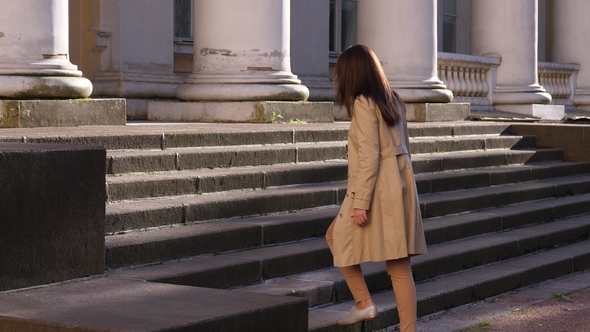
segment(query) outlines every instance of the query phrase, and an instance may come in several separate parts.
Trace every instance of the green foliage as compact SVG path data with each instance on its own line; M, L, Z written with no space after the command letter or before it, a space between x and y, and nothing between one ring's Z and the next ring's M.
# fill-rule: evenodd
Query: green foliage
M561 294L557 293L554 293L553 296L557 301L566 302L571 302L570 298L566 295Z

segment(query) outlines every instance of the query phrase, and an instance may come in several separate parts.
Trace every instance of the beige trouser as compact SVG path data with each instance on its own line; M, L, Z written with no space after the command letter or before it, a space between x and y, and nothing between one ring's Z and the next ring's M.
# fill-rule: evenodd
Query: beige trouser
M410 257L400 259L390 260L386 260L386 269L391 280L397 304L400 321L400 326L401 332L412 332L416 331L417 304L415 286L411 270ZM351 265L353 266L339 267L339 268L356 302L370 299L371 297L365 282L360 265ZM326 235L326 239L331 250L333 253L333 237L334 221L328 229Z

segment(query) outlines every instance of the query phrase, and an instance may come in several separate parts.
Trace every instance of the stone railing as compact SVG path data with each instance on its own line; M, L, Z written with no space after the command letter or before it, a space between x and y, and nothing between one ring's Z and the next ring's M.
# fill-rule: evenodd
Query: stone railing
M573 108L573 100L576 84L577 76L580 66L576 64L564 64L558 63L538 62L538 77L539 83L552 97L551 105L562 105L566 106L566 109Z
M492 105L491 101L496 79L496 72L501 60L495 57L489 57L475 56L460 54L438 52L438 76L453 93L453 103L469 103L472 110L492 110Z

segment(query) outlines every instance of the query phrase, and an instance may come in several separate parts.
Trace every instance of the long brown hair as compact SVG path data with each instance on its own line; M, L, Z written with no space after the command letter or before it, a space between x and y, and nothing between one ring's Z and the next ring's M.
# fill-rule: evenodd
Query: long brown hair
M335 104L346 106L348 115L352 118L353 106L356 98L362 95L371 100L378 106L384 120L388 126L394 126L399 121L400 115L396 102L400 98L391 88L378 59L374 52L366 46L362 45L354 45L342 52L337 61L334 71L334 82L336 90Z

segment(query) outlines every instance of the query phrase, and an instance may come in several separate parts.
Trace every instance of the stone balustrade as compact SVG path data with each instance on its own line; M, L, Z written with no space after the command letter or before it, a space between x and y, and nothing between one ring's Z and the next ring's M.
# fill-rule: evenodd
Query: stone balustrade
M496 71L501 62L501 58L465 55L461 54L438 52L438 76L454 94L453 103L469 103L472 110L492 110L492 97L496 83ZM577 78L580 66L576 64L567 64L543 62L538 62L538 77L539 83L552 97L551 105L564 105L568 110L573 108L573 100Z
M492 95L496 80L496 71L501 62L500 58L490 57L475 56L460 54L438 52L438 76L453 93L453 103L469 103L472 110L492 110Z
M538 65L538 72L539 84L544 87L547 92L551 95L552 99L551 105L564 105L568 109L573 108L573 101L578 73L580 68L580 66L576 64L569 64L541 62Z

